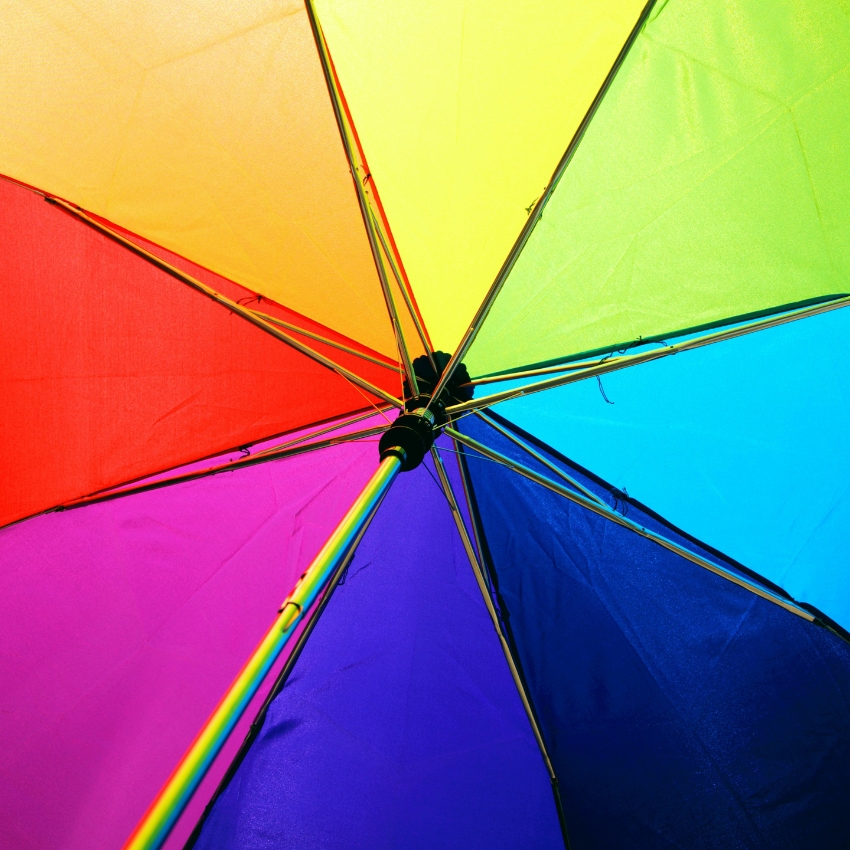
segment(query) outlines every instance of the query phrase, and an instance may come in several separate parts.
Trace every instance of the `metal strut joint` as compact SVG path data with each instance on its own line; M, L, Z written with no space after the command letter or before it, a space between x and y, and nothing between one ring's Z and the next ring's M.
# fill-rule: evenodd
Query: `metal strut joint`
M383 434L379 444L379 452L382 460L395 455L400 461L402 471L408 471L418 466L429 451L441 429L449 422L446 409L449 405L471 400L474 389L468 383L468 372L463 365L459 366L435 399L433 393L450 358L445 352L434 352L432 356L421 356L413 362L417 392L413 394L409 385L405 381L405 410Z

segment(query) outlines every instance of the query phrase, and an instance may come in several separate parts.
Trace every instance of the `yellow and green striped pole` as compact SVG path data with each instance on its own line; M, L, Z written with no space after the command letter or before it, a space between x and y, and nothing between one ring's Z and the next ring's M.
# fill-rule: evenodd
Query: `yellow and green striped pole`
M181 760L125 844L123 850L155 850L162 845L216 756L270 669L293 634L297 625L319 595L336 569L350 553L374 514L402 466L401 457L389 453L381 462L379 467L283 604L275 621Z

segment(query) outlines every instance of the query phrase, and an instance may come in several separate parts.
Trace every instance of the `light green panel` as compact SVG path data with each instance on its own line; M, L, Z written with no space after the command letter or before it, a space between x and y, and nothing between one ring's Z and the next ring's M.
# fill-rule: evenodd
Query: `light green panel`
M623 345L642 337L662 336L791 303L850 291L850 22L845 5L835 0L792 2L785 0L662 0L632 48L465 361L477 375Z

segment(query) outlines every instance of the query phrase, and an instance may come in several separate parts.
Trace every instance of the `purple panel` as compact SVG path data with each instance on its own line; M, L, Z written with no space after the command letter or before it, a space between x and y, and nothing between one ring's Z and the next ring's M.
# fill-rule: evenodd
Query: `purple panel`
M553 795L541 757L443 495L425 466L398 477L283 689L270 708L261 733L205 823L195 849L372 848L563 848Z
M0 786L0 847L74 850L113 850L121 845L273 619L279 604L377 465L375 446L372 442L348 444L61 513L43 515L0 531ZM169 846L185 838L205 803L202 796L180 824ZM252 710L242 729L235 732L232 750L244 734ZM228 759L219 759L213 769L220 778ZM204 785L208 798L218 779L213 775Z

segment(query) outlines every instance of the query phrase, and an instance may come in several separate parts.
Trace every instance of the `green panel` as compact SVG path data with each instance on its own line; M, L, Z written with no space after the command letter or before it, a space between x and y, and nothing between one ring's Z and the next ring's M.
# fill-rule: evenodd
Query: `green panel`
M597 112L466 360L475 375L622 346L641 337L662 336L795 302L850 290L850 3L840 0L660 0Z

